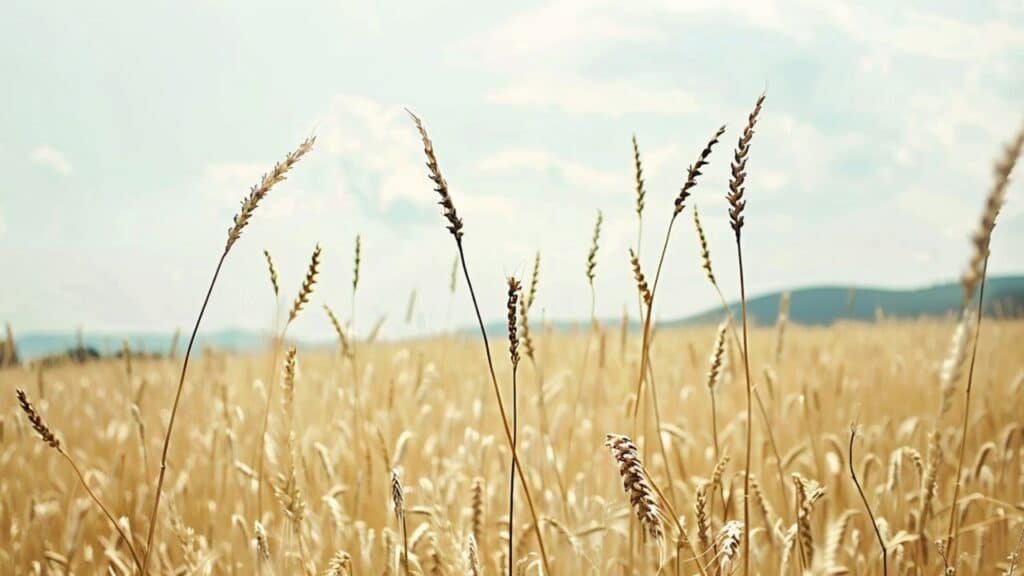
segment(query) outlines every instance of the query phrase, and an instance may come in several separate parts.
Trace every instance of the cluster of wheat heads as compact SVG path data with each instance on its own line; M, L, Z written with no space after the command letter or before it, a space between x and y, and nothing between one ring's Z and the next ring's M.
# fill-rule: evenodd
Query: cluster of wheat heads
M719 128L696 156L668 213L669 227L652 277L646 274L638 240L627 263L636 281L642 329L635 336L620 328L620 354L608 354L609 330L593 317L582 333L557 333L530 316L540 289L538 252L529 283L509 278L507 294L476 294L462 247L469 237L422 121L412 116L457 254L449 286L460 272L480 323L482 348L459 334L405 343L375 343L354 333L355 299L363 257L361 236L356 239L349 322L323 304L339 343L338 352L298 351L286 345L288 327L313 299L323 256L317 246L299 289L266 359L207 352L188 370L196 333L222 266L261 200L313 146L310 138L254 186L234 221L180 366L167 358L0 372L5 393L0 408L0 574L655 574L854 574L1014 573L1024 539L1024 369L1018 357L1024 322L982 315L989 243L1024 139L1018 134L998 161L964 276L964 310L955 323L939 320L810 328L789 325L784 304L774 329L752 326L743 311L742 245L748 161L763 95L748 117L734 150L726 203L741 277L739 319L725 303L702 224L694 208L699 264L723 305L722 323L715 329L656 330L653 316L673 223L685 208L725 129ZM493 355L478 303L504 304L508 321L508 357ZM585 281L595 297L602 216L600 212L585 259ZM640 149L633 139L637 225L647 209ZM264 251L276 305L282 291L272 257ZM922 410L922 397L934 399L939 410Z

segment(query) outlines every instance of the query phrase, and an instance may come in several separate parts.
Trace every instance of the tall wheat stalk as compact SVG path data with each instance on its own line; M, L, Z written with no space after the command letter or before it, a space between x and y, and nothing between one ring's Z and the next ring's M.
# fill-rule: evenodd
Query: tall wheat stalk
M160 500L166 472L168 452L189 363L190 356L200 324L207 307L219 274L228 254L241 235L259 204L274 186L286 179L288 173L300 159L311 150L315 142L315 137L310 137L303 141L296 150L290 153L269 172L263 175L259 183L252 187L248 196L243 199L239 213L234 218L234 224L229 230L225 246L220 256L192 331L186 351L162 449L160 468L152 509L145 554L142 566L142 574L147 574L158 517Z
M732 309L728 304L714 274L708 243L701 224L697 207L695 204L693 212L694 223L700 249L701 265L707 279L715 290L726 317L725 321L732 336L733 341L742 354L746 353L737 328ZM783 459L779 451L772 424L758 388L754 387L753 391L768 437L769 443L776 461L776 468L780 486L786 486Z
M502 422L507 444L520 479L531 515L532 527L537 539L545 574L552 574L541 530L540 518L537 514L527 478L518 455L496 376L485 327L471 280L462 243L463 233L463 222L458 216L449 191L447 183L440 171L432 143L420 118L407 109L416 126L423 144L430 180L435 184L435 190L439 195L443 213L448 222L447 228L452 235L457 247L461 266L471 298L484 346L489 373Z
M743 508L744 512L743 521L744 526L749 526L749 507L750 473L752 446L752 384L749 367L748 324L742 251L741 232L744 222L743 212L746 203L743 197L745 191L746 165L749 153L749 146L754 134L754 129L766 95L762 94L757 100L754 108L748 118L748 122L739 140L731 167L731 176L729 184L729 192L726 197L730 207L729 213L731 226L735 235L738 261L742 312L743 356L746 387L746 453L745 458ZM744 530L743 535L744 576L749 576L751 550L749 546L749 530Z
M980 284L976 323L965 393L965 400L958 454L958 462L946 541L946 546L952 557L956 558L956 520L959 514L958 504L961 479L965 454L966 438L969 431L969 422L974 370L983 311L985 282L991 238L998 215L1005 201L1006 192L1012 173L1024 147L1024 128L1022 128L1006 148L994 167L994 183L988 195L978 228L972 236L972 252L968 267L961 281L964 298L964 310L968 310L976 285Z
M510 360L512 371L512 436L513 446L517 446L518 432L518 404L517 377L520 358L518 349L519 345L519 339L517 331L517 307L521 290L521 283L514 277L510 276L507 281L508 285L507 316ZM509 479L509 513L508 566L509 574L513 573L514 565L514 527L515 477L515 462L510 466Z

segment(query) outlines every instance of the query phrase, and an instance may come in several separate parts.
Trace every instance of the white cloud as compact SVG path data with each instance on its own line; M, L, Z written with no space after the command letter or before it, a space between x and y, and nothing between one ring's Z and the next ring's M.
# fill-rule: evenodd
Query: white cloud
M61 175L69 175L72 171L72 167L65 154L60 150L54 147L47 145L41 145L32 151L30 155L30 159L33 163L47 168Z
M339 192L370 193L375 195L378 209L385 209L398 200L424 205L431 203L435 199L422 191L426 177L422 159L422 147L408 114L400 106L386 106L372 99L357 95L339 94L333 101L326 112L319 117L317 132L320 161L334 161L338 179L349 188Z
M514 149L499 152L481 160L478 165L478 170L485 175L521 175L525 173L539 173L555 171L563 178L570 187L590 191L609 191L617 188L622 189L628 187L625 172L616 173L594 168L578 163L565 160L544 151L524 149Z
M639 79L603 80L564 76L538 77L522 80L488 95L488 101L495 103L557 108L571 115L596 115L619 117L630 114L647 113L662 115L686 115L698 110L697 100L692 94L678 89L654 86Z

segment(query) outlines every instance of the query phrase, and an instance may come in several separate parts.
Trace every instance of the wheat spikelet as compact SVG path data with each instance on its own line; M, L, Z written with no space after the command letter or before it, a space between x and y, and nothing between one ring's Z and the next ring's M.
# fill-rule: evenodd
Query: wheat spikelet
M321 252L321 246L317 244L312 255L308 269L300 290L295 299L289 313L289 323L295 320L311 296L319 271Z
M920 518L921 523L919 532L923 535L927 521L932 509L932 504L936 494L937 489L938 467L941 462L942 454L940 441L938 433L932 432L929 436L929 443L927 457L927 462L922 479L922 495L921 500L922 504Z
M749 153L750 144L754 134L754 129L766 95L762 94L757 100L754 109L749 115L747 124L740 138L734 154L734 159L731 165L731 175L729 183L729 192L726 197L730 206L729 213L731 226L738 238L744 222L743 211L747 202L742 198L745 192L746 164Z
M529 324L529 311L532 307L535 300L539 282L540 254L538 250L535 255L530 283L525 295L519 302L519 316L520 340L526 355L533 362L535 351Z
M526 303L528 309L532 307L538 290L541 255L540 251L536 251L532 269L531 280L524 300Z
M991 235L996 223L996 219L1002 207L1011 175L1024 147L1024 127L1004 149L1003 156L998 160L994 168L994 183L986 199L985 207L977 229L971 236L972 252L967 268L961 280L964 296L963 300L965 308L972 298L976 287L982 277L984 264L988 254Z
M644 186L643 170L639 147L635 133L632 137L632 145L634 158L635 192L635 213L641 218L645 205L645 197L646 193Z
M357 234L355 240L352 287L354 293L357 289L359 284L362 255L362 250L361 235Z
M283 397L281 401L283 409L289 424L293 418L294 412L294 398L296 366L296 358L297 350L295 346L290 346L286 353L285 361L283 371L282 387Z
M476 539L475 539L471 533L468 537L466 553L470 576L482 576L482 570L479 557Z
M271 255L267 249L263 249L263 253L268 266L269 275L275 298L279 296L279 288L278 275Z
M796 488L797 500L797 510L798 542L805 567L810 568L813 564L813 560L815 549L811 526L810 516L816 502L824 495L825 489L818 482L807 479L795 472L792 476Z
M940 391L940 400L939 417L945 415L951 407L956 385L961 378L963 365L966 360L972 312L965 309L952 336L947 354L939 369Z
M685 209L685 201L690 195L692 190L696 185L697 177L702 174L701 170L706 166L714 145L718 143L719 139L724 133L727 128L723 124L715 133L700 153L696 161L688 167L686 180L674 202L674 210L673 217L677 216Z
M711 284L717 286L717 282L712 267L712 261L710 255L709 248L703 228L699 217L697 205L695 203L693 211L693 218L695 229L697 235L701 261L701 267L704 272L706 277Z
M484 540L484 484L483 479L476 476L473 480L471 490L471 507L472 511L471 520L471 532L477 542L483 544Z
M397 520L401 522L405 516L404 492L399 471L396 467L391 470L391 496L393 511Z
M590 248L588 252L586 263L586 276L591 287L593 288L595 278L596 258L599 247L599 242L603 220L603 215L601 211L598 211L592 236Z
M629 252L629 257L634 277L638 290L644 303L649 307L652 303L653 297L641 268L638 257L634 250L630 247Z
M638 449L631 439L622 435L608 434L604 443L611 451L614 458L619 466L620 475L622 479L624 491L630 495L630 502L638 519L649 535L657 542L662 542L664 538L664 531L662 515L653 490L649 482L647 472L640 458Z
M786 290L780 298L779 308L776 323L776 335L775 366L780 366L782 360L785 330L789 315L790 297L790 293Z
M427 165L429 172L429 177L433 182L440 199L439 203L443 208L444 216L449 221L448 229L459 243L463 235L463 222L458 216L449 191L447 183L440 171L433 145L421 120L417 115L407 109L406 111L412 118L420 135L427 160Z
M739 554L740 542L744 528L742 522L733 520L727 522L720 530L718 535L719 561L719 569L721 574L730 574L732 569L733 564Z
M507 278L508 291L507 308L507 321L510 359L514 368L519 364L520 358L518 349L519 345L519 340L517 326L517 307L519 302L521 289L521 283L515 277L511 276Z
M708 492L711 487L710 483L700 483L697 487L695 494L695 500L694 509L697 526L697 534L701 552L705 552L710 549L711 544L710 539L710 521L708 513Z
M353 357L353 351L348 337L343 326L333 311L328 305L324 304L323 308L327 314L338 338L341 352L342 355L346 357Z
M709 358L709 366L706 381L707 388L714 393L721 379L726 337L727 322L723 321L719 325L717 329L714 347L713 351Z
M47 425L42 417L37 411L23 390L19 388L16 391L16 395L21 408L28 418L33 429L39 436L41 440L55 450L62 451L62 447L60 441Z
M750 482L751 493L754 498L754 501L761 513L767 530L772 530L775 524L776 515L769 502L764 495L760 485L755 476L751 475Z
M233 225L228 232L228 236L224 252L228 252L240 237L243 230L248 223L260 202L274 186L284 180L291 169L304 155L310 151L315 142L315 136L311 136L302 142L297 149L287 155L283 161L277 163L270 172L264 174L259 182L251 188L248 196L243 199L239 213L234 216Z
M264 527L258 520L254 524L254 536L252 544L258 556L265 562L269 562L270 560L271 554L268 536Z
M346 552L339 550L333 555L328 564L328 568L323 574L323 576L343 576L350 573L352 568L351 560L351 556Z
M778 573L784 575L789 573L789 567L791 562L792 552L795 546L796 539L799 528L797 524L792 524L783 536L782 551L780 561L780 567Z

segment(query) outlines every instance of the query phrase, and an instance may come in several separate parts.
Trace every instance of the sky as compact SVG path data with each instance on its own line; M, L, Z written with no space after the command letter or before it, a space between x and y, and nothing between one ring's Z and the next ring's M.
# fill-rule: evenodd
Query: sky
M270 329L275 307L262 250L275 256L285 307L295 296L315 243L323 246L323 274L310 306L291 329L299 337L326 337L332 332L321 304L351 316L353 246L359 233L364 251L354 325L363 334L384 315L386 336L421 334L472 323L470 303L461 282L453 296L448 290L454 251L423 164L422 149L404 106L423 116L465 227L466 254L485 317L496 320L504 315L506 275L528 275L536 250L542 259L536 314L567 320L590 314L585 262L596 211L605 215L595 280L598 316L617 317L637 303L626 250L637 245L630 136L638 138L648 187L640 259L650 275L687 167L720 124L729 126L691 200L701 211L721 285L730 299L738 293L735 252L724 199L731 155L749 110L762 90L768 93L748 164L744 261L749 294L815 284L915 287L955 279L963 269L997 153L1024 120L1024 4L1017 2L738 0L556 0L552 2L280 2L209 0L90 3L16 0L5 7L0 40L0 172L0 321L10 321L16 332L62 330L161 332L191 325L241 199L261 174L312 133L317 146L267 198L229 256L204 323L204 329ZM713 306L717 299L701 274L689 207L673 232L656 306L658 318L675 318ZM1012 185L993 240L990 274L1024 272L1024 213L1019 182ZM412 290L417 300L411 323L404 320Z

